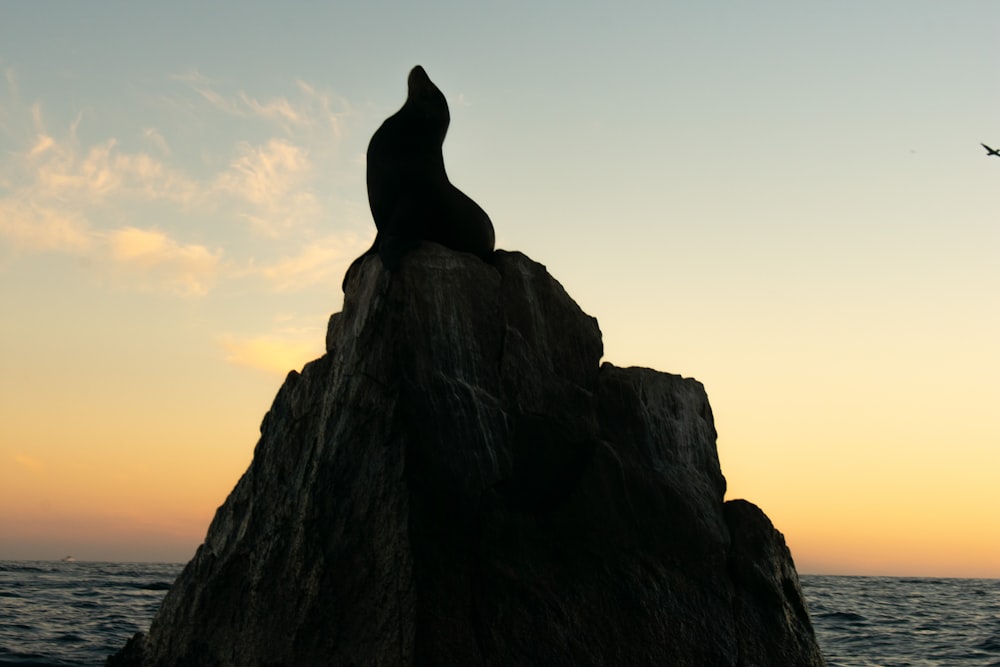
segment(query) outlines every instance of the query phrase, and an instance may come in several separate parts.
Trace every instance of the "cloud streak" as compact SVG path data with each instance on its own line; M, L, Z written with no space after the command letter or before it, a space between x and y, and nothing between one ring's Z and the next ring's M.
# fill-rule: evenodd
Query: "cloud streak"
M111 259L114 273L143 278L151 285L182 295L200 296L206 294L218 274L223 252L219 250L210 250L204 246L193 244L180 244L158 230L147 230L128 227L113 231L106 235L106 248Z
M306 341L275 336L239 337L227 335L220 337L219 341L226 352L226 361L235 365L252 368L283 376L291 370L300 369L307 362L321 355L323 351L320 344L313 340Z
M36 474L44 473L48 467L43 461L24 455L14 455L13 460L20 466Z
M363 240L354 234L346 235L331 235L306 245L298 253L267 264L257 270L258 274L266 280L277 291L291 291L319 284L338 285L349 264L370 245L371 240Z
M275 96L262 100L244 91L222 92L221 85L196 70L187 73L171 75L171 79L187 86L215 110L238 118L266 120L275 123L288 134L303 128L329 131L335 139L340 139L342 118L351 112L346 101L301 80L295 83L300 96L295 101L285 96ZM335 105L341 110L334 110Z
M94 245L93 234L85 218L74 211L49 208L36 201L10 198L0 200L0 239L6 240L9 245L20 251L52 251L78 254L88 252Z
M145 140L159 151L162 155L167 156L171 155L171 150L169 144L160 132L154 128L145 128L143 132L143 136Z
M272 139L262 146L241 145L239 153L230 163L228 170L218 175L214 188L235 197L249 206L241 210L241 217L250 221L255 230L268 236L275 237L297 226L304 220L315 216L318 209L316 196L308 187L313 170L308 154L304 149L282 139Z
M1 107L15 148L0 157L0 253L62 253L77 256L116 286L186 297L203 297L222 281L261 279L270 291L289 292L327 283L337 285L348 263L369 245L355 233L331 234L329 200L317 183L328 178L340 134L340 119L347 105L305 82L296 82L297 97L257 97L242 91L223 94L215 83L197 72L172 78L188 88L188 99L173 99L166 126L147 119L130 131L115 124L116 136L100 136L101 112L91 109L71 115L62 127L50 127L42 103L24 104L18 98L14 71L6 68L7 92ZM267 131L263 138L248 130L255 140L240 139L237 132L231 142L202 143L197 116L218 112L248 120ZM342 219L355 221L354 203L340 203ZM177 108L191 113L178 123ZM162 98L150 97L162 111ZM196 228L197 242L186 240Z

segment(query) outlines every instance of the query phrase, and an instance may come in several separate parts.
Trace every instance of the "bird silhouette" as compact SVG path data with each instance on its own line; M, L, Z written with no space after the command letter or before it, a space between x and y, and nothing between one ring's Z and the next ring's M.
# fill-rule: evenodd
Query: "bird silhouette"
M987 150L987 156L995 156L1000 157L1000 150L992 148L983 143L980 144Z

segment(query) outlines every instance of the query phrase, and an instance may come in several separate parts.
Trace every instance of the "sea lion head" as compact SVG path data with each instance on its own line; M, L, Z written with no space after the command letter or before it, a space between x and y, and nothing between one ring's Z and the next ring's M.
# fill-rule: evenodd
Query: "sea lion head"
M422 66L416 65L408 75L408 96L404 106L411 113L419 117L429 127L439 132L442 143L450 121L450 114L445 96L429 78Z

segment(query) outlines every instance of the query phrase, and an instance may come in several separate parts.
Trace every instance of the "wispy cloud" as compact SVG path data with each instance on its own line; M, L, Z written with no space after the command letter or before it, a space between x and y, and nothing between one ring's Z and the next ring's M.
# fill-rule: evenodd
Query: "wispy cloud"
M118 275L124 274L131 280L139 280L138 286L150 289L164 289L182 295L204 295L218 276L222 254L222 250L210 250L202 245L178 243L160 231L129 227L110 232L106 236L106 247L112 263L111 270Z
M254 96L242 91L223 93L221 87L198 72L172 77L187 88L187 95L172 98L189 113L178 128L170 125L179 116L172 110L165 122L148 122L114 136L100 136L101 110L62 110L62 124L51 122L41 102L21 103L17 97L15 72L6 68L7 92L0 91L0 112L13 119L9 151L0 156L0 250L76 254L116 286L188 297L205 295L222 281L261 279L270 291L293 291L327 283L337 286L349 262L369 245L354 233L329 234L331 195L316 184L330 180L345 103L307 83L298 82L291 96ZM199 125L189 121L218 112L249 119L247 141L234 132L232 142L198 142ZM362 203L337 200L338 217L349 228L356 223ZM225 248L204 243L204 238L226 239ZM198 242L187 241L191 228L198 228ZM317 239L302 246L300 239Z
M160 132L154 128L146 128L143 132L143 136L146 141L155 148L163 155L168 156L172 153L169 144Z
M272 288L278 291L290 291L324 283L336 286L340 283L343 275L350 263L370 245L370 240L364 240L353 234L328 236L304 246L298 254L268 264L259 269L258 273L271 284Z
M14 68L10 66L4 66L2 70L5 87L0 95L0 130L5 134L10 134L14 131L11 126L14 108L20 104L17 80Z
M215 281L222 267L222 251L209 249L203 245L179 243L158 230L129 227L107 231L94 230L83 216L69 211L41 207L32 202L0 199L0 238L13 248L22 251L61 252L99 260L92 263L103 273L134 289L165 292L183 296L200 296L206 294Z
M123 217L113 211L165 200L187 205L202 196L206 187L146 153L122 151L114 137L82 149L76 134L83 117L78 115L61 134L48 131L40 103L34 103L27 111L35 137L25 138L23 150L9 153L0 165L0 181L7 191L0 193L0 242L17 251L63 252L100 260L91 263L113 277L126 277L129 286L184 295L202 295L208 290L217 274L222 251L176 242L162 231L130 225L109 229L106 221Z
M302 148L282 139L271 139L263 146L240 145L240 154L232 160L227 171L220 174L216 181L216 189L243 200L249 206L243 209L240 216L251 222L255 230L268 236L275 237L297 226L304 220L313 219L318 211L317 197L309 188L312 167L307 152Z
M256 99L249 96L245 92L241 92L238 97L244 108L248 109L255 116L266 119L287 121L296 125L306 124L307 120L285 97L277 97L262 103Z
M55 143L53 137L43 134L38 136L36 144L28 153L28 157L34 157L44 152L53 147Z
M239 337L228 335L220 337L219 341L226 352L226 361L236 365L253 368L275 374L284 375L291 370L299 369L307 362L321 355L323 351L321 342L316 341L321 337L313 336L311 340L275 336Z
M303 81L297 81L295 91L290 95L260 97L243 90L233 90L196 71L170 77L187 86L209 110L247 121L258 132L263 130L271 135L266 141L255 143L241 141L234 146L234 155L214 182L215 191L237 197L246 204L239 216L250 222L253 230L271 238L282 236L319 217L320 207L315 185L322 171L316 160L329 160L335 157L341 139L343 118L351 113L346 101ZM185 106L179 102L172 102L173 107Z
M32 200L10 198L0 200L0 238L17 250L80 253L86 252L94 246L92 232L85 218L79 214L69 210L54 209Z
M5 171L19 173L17 192L18 199L40 202L57 202L77 210L83 205L98 203L113 194L151 199L169 199L182 202L192 202L200 189L195 180L146 153L124 151L119 147L117 139L111 138L82 149L77 134L84 115L78 114L60 136L48 130L41 106L37 101L29 109L35 136L25 140L31 147L9 154L3 165ZM162 150L167 145L162 136L147 129L146 136Z
M12 97L17 98L18 94L18 87L14 69L13 67L9 66L4 67L4 78Z
M44 473L48 466L43 461L24 455L14 455L13 460L20 466L34 473Z
M241 145L240 155L231 162L230 170L220 176L218 183L220 188L243 197L252 203L264 206L272 206L286 196L303 174L309 172L310 164L305 150L286 141L272 138L266 145L257 147L246 144Z
M350 111L346 101L301 80L295 83L300 96L295 101L286 96L273 96L263 100L243 90L224 91L224 86L197 71L171 75L171 79L186 85L213 108L225 114L248 119L254 118L275 122L289 134L296 128L330 129L335 138L339 138L341 132L340 119Z
M332 93L321 91L312 85L300 80L297 84L304 97L304 106L308 111L309 124L322 128L328 128L335 139L340 139L342 134L342 119L351 113L351 106L342 98L336 98ZM339 107L339 111L335 110L334 106Z

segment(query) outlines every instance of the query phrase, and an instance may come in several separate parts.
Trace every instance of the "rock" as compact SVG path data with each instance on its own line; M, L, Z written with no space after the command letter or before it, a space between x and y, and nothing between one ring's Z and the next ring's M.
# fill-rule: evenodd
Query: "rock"
M288 375L264 421L252 464L215 516L204 543L166 596L146 638L117 656L124 665L732 665L823 665L789 552L765 516L746 502L723 503L725 484L717 456L712 411L701 383L652 370L601 365L601 331L541 266L519 253L497 251L490 263L425 242L390 277L376 257L365 258L349 276L343 311L331 318L325 356Z
M724 504L724 515L731 534L729 566L736 593L734 611L742 655L753 656L753 660L743 660L745 665L775 665L822 664L821 655L813 637L811 622L790 553L782 536L758 507L744 500L733 500Z
M128 667L131 665L141 665L144 661L146 633L135 633L127 642L125 646L114 655L109 657L107 661L108 667Z

